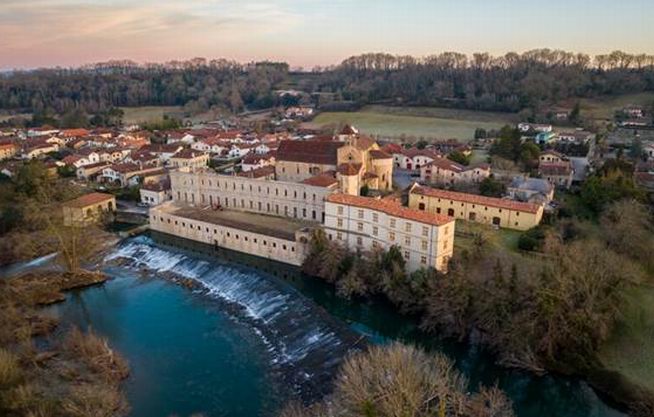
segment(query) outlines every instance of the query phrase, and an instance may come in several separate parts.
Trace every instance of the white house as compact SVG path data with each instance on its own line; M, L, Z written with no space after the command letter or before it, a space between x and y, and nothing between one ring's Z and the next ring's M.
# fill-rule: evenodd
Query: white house
M447 272L448 262L453 253L455 219L445 215L412 209L402 206L399 202L342 194L332 194L326 197L324 227L329 238L348 247L368 251L379 249L387 250L392 246L398 246L406 262L406 268L410 272L423 268L431 267L443 272Z

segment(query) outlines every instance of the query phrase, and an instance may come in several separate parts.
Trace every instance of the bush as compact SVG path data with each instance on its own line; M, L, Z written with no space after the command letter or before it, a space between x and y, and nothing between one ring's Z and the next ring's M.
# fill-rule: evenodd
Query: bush
M109 381L116 381L121 380L127 377L129 373L128 365L125 359L111 349L108 344L107 340L97 335L91 330L87 333L82 333L78 328L73 328L68 334L64 343L67 349L81 360L92 370Z
M545 234L543 229L539 225L525 232L519 237L518 244L519 249L527 251L534 251L539 250L545 238Z

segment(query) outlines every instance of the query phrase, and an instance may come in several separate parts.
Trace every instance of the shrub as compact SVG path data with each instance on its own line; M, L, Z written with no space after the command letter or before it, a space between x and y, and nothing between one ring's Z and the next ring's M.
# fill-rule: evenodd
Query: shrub
M88 366L92 370L110 381L122 380L128 376L129 370L126 360L110 348L106 339L97 335L91 330L87 333L82 333L78 328L73 328L68 334L64 342L65 348L74 354Z

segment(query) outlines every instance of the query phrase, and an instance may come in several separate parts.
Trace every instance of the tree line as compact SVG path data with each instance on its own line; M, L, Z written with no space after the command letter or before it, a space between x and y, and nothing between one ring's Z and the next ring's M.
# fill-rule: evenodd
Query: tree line
M289 74L289 65L282 62L265 62L242 64L222 59L212 60L197 58L193 60L141 65L128 61L113 61L69 69L58 68L11 72L0 76L0 108L16 111L42 112L48 110L61 114L74 109L80 109L90 114L121 106L178 105L193 113L220 107L237 113L245 108L265 108L282 103L273 90L293 77L299 89L311 93L326 92L335 94L337 100L359 104L379 102L517 112L525 109L538 112L552 105L569 99L654 90L654 55L630 54L620 51L595 56L558 50L538 49L519 54L511 52L501 56L493 56L487 53L476 53L471 56L455 52L446 52L421 58L383 53L368 53L348 58L338 65L310 73L304 72Z
M541 110L566 99L638 92L654 90L654 55L639 54L635 55L619 51L595 56L558 50L538 49L519 54L511 52L501 56L493 56L487 53L476 53L471 56L455 52L447 52L422 58L381 53L370 53L350 57L337 66L324 72L322 77L313 81L315 90L337 92L344 99L364 104L391 100L405 104L516 112L524 109Z
M63 114L75 109L94 114L116 107L172 105L186 106L196 112L208 110L213 107L224 108L234 112L242 111L245 106L252 108L271 107L275 98L273 92L274 86L286 79L288 72L288 65L284 63L265 62L243 65L232 61L195 59L190 61L175 61L164 64L138 65L130 61L115 61L70 69L61 68L11 72L0 76L0 108L8 110Z

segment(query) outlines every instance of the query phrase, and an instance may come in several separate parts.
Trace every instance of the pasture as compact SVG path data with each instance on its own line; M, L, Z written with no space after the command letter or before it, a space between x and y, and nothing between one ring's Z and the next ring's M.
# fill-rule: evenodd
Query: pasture
M335 128L346 123L356 126L362 133L392 139L457 139L463 142L473 140L475 128L497 129L506 124L516 123L515 115L509 114L438 108L411 107L368 106L357 112L325 112L320 114L306 127L323 128L331 127Z

